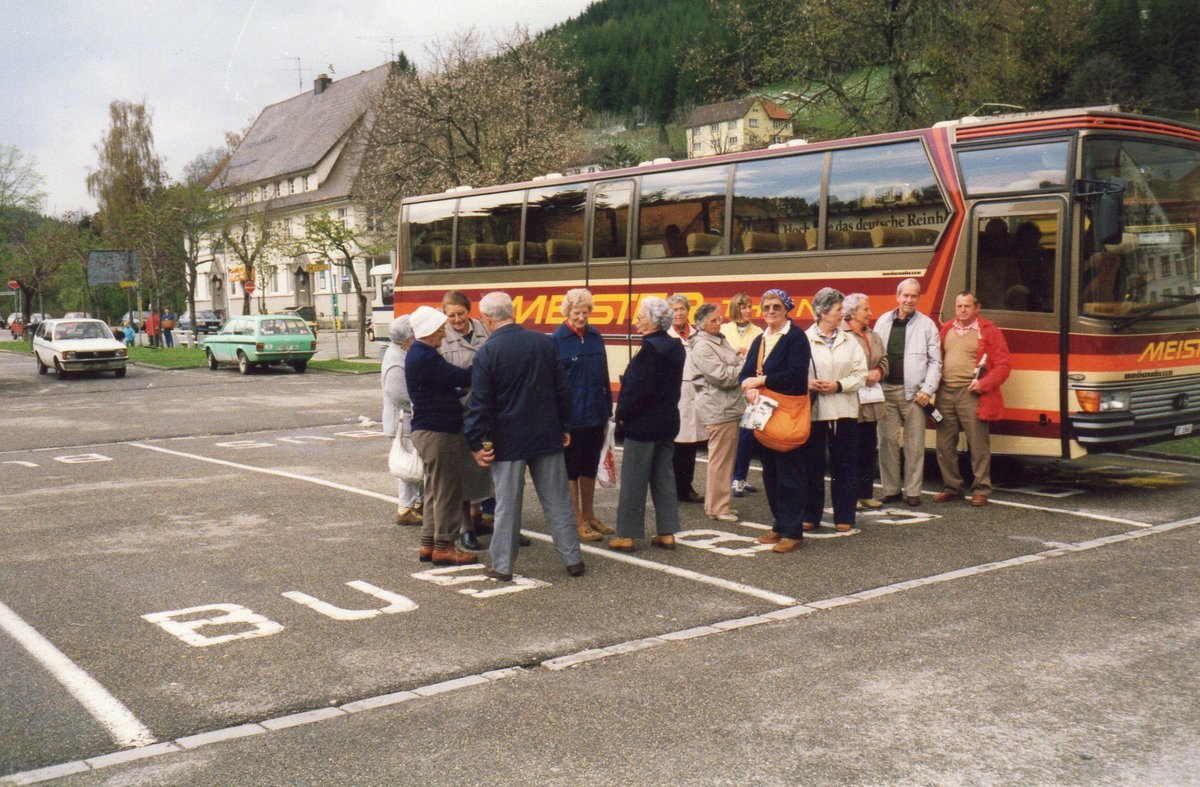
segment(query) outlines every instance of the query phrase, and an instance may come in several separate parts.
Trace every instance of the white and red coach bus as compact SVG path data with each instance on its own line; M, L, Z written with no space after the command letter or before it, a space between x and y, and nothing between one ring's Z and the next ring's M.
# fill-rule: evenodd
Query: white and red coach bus
M461 289L474 299L499 288L512 294L519 323L550 333L561 321L561 297L571 287L588 286L597 300L591 321L606 337L614 383L639 342L628 324L641 297L679 292L725 307L732 294L782 287L793 295L802 327L811 322L810 296L823 286L868 293L876 316L894 307L896 286L910 276L922 282L920 309L939 321L953 318L953 297L966 288L978 294L987 315L1006 332L1014 371L1004 387L1007 414L992 428L994 453L1070 457L1189 435L1200 421L1200 280L1196 241L1200 225L1200 127L1100 108L947 121L926 129L680 161L661 160L630 168L404 199L400 211L394 302L396 316L425 304L437 306L446 290Z

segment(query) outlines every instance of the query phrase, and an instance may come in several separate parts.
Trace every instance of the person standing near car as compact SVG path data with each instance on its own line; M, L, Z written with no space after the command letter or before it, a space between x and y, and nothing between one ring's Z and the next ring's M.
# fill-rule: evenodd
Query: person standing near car
M175 315L169 306L164 308L161 319L161 329L163 342L166 348L174 348L173 332L176 322Z
M146 318L144 327L148 337L149 345L156 349L159 345L160 318L157 308L150 311Z

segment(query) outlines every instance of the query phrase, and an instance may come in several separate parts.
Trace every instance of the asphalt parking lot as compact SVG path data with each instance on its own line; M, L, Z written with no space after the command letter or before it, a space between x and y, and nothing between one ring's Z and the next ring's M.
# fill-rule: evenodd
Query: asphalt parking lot
M998 467L996 503L982 510L959 504L890 508L862 515L853 534L818 533L798 555L775 555L753 541L769 521L761 493L735 502L743 521L717 524L686 505L679 549L620 554L585 546L586 577L569 578L550 547L536 498L527 499L525 529L535 543L519 555L517 583L498 584L473 567L438 569L416 562L417 530L391 525L395 485L386 472L387 441L378 431L378 378L273 370L242 378L234 370L165 372L132 366L127 377L37 378L28 359L0 352L0 395L5 403L0 475L6 499L0 550L0 777L15 781L76 774L81 783L283 783L412 781L417 782L765 782L858 783L1101 782L1111 775L1159 777L1161 783L1195 780L1195 658L1177 659L1197 639L1196 465L1102 456L1075 463L1007 462ZM1117 760L1100 744L1122 730L1172 739L1171 747ZM396 736L427 751L461 751L455 740L484 755L439 771L427 758L386 747ZM793 754L777 767L761 760L756 737L786 743ZM816 716L826 720L814 753L792 738ZM555 740L577 741L572 725L589 745L555 765ZM357 747L383 770L356 771L341 754ZM1045 752L1059 718L1076 720L1061 746ZM601 491L600 517L614 520L616 491ZM599 757L607 739L627 747L620 758ZM1015 739L1031 757L986 747ZM879 755L850 754L861 743L877 747ZM1057 707L1032 707L1039 695Z

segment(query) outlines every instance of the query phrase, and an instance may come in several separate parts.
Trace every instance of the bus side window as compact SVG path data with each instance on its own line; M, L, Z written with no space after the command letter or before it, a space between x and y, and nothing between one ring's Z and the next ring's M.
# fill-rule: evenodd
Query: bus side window
M413 271L449 268L451 263L453 223L455 199L413 204L407 207L408 217L409 249L408 269Z
M630 208L632 193L632 184L628 182L598 184L593 193L593 221L591 259L624 259L628 254Z
M829 178L826 247L832 249L890 248L932 246L949 217L949 209L943 198L931 165L920 142L913 141L833 151Z
M586 187L572 185L529 190L526 214L526 235L525 264L558 263L581 263L584 238L584 214L587 197Z
M728 253L723 237L728 171L728 164L642 176L638 237L639 259L697 256Z
M814 249L820 201L820 187L825 154L812 154L737 163L734 180L732 245L735 253L753 254Z

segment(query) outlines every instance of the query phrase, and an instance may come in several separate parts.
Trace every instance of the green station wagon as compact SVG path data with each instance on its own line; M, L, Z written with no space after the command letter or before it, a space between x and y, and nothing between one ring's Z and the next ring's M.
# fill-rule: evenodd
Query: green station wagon
M316 350L316 338L300 316L276 314L237 316L228 319L219 332L206 338L203 343L210 369L216 370L221 362L236 362L241 374L249 374L251 370L277 364L287 363L297 372L303 372Z

